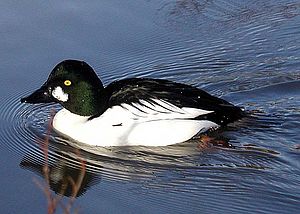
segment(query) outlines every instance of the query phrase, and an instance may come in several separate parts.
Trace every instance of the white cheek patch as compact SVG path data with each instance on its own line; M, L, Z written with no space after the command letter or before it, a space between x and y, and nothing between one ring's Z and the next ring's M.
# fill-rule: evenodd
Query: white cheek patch
M68 99L68 95L69 94L65 93L64 92L60 86L57 87L56 86L52 92L52 96L58 100L64 102L66 102Z

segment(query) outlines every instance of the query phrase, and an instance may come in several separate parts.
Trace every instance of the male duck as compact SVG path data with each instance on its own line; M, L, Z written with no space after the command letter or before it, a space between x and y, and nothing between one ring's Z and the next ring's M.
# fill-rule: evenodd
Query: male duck
M132 78L116 81L103 88L102 83L92 68L86 62L74 60L66 60L55 66L47 80L40 88L27 97L21 99L21 102L30 103L43 103L54 102L59 103L64 107L53 118L53 128L58 132L74 140L84 143L97 146L126 146L131 145L158 146L164 146L187 141L198 133L204 132L212 128L216 128L239 119L243 113L241 109L224 100L213 96L195 87L166 80L143 78Z

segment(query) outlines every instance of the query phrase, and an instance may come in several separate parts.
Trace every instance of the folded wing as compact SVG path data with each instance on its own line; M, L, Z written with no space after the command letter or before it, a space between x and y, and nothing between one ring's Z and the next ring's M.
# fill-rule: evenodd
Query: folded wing
M109 98L108 103L108 107L121 106L129 111L136 116L136 119L146 118L154 120L165 119L185 119L208 120L220 125L225 125L241 117L242 113L241 109L222 99L213 96L195 87L166 80L139 78L132 78L114 82L106 87L106 91Z

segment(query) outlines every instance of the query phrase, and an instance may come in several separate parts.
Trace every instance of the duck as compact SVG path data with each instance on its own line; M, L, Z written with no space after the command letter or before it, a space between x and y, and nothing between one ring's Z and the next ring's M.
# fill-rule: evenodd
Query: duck
M214 96L194 86L163 79L141 78L130 78L114 81L106 86L104 86L94 70L88 63L80 60L68 59L59 63L54 67L45 83L31 94L20 99L22 103L34 104L43 103L58 103L63 107L55 114L52 122L52 126L55 132L73 141L94 146L110 147L115 146L167 146L184 142L210 130L214 130L240 119L243 114L243 109L220 98Z

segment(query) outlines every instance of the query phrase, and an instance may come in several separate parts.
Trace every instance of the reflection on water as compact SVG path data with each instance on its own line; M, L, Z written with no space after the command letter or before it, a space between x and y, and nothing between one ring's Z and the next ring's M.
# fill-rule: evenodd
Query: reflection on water
M300 3L295 0L242 1L238 0L156 0L135 2L111 0L100 2L96 1L85 4L78 2L55 2L51 5L41 2L34 5L2 1L0 9L2 35L0 55L2 60L0 84L0 157L8 157L0 167L4 172L22 176L14 176L14 183L12 188L10 177L1 176L3 202L2 206L3 212L12 213L27 208L28 213L39 213L45 208L42 191L31 191L39 188L32 181L32 176L45 177L45 162L49 167L49 187L53 192L70 198L75 197L84 213L165 213L294 213L298 211L300 197L299 132L300 110L299 39ZM124 77L142 77L163 78L194 85L237 105L244 106L248 114L243 120L189 142L166 147L145 147L97 148L70 141L50 132L47 159L41 146L48 135L48 124L52 109L59 110L59 105L21 105L18 99L39 86L55 63L67 58L82 59L91 63L105 84ZM20 202L11 206L9 196ZM22 189L19 193L15 195L15 189ZM74 186L78 188L74 195Z
M42 163L38 163L31 159L33 158L24 157L20 164L20 168L27 169L34 172L46 180L46 184L50 186L50 187L56 194L63 195L69 197L77 197L82 195L92 186L97 184L100 180L97 175L86 170L85 163L81 163L79 160L74 160L78 162L78 166L72 167L67 163L65 159L56 160L56 162L52 162L50 166L47 162ZM78 155L78 159L80 158Z
M30 170L47 179L51 189L58 194L77 197L85 193L91 187L97 184L101 179L118 180L147 183L152 189L156 186L169 188L171 184L174 188L177 184L177 179L183 179L182 171L192 171L198 168L200 170L212 170L216 169L220 170L228 168L241 169L250 169L265 170L271 166L265 165L268 161L273 162L278 154L274 151L258 148L254 145L246 145L240 148L236 147L229 150L223 150L234 154L228 154L227 159L231 156L239 157L256 156L252 160L248 159L245 163L237 162L226 163L220 158L219 162L210 162L205 155L215 153L223 147L215 147L216 143L208 142L195 140L185 143L190 145L171 146L170 148L129 147L127 148L97 148L85 145L80 146L76 143L69 142L77 147L77 148L64 144L56 144L59 142L51 142L54 146L49 154L45 154L44 148L41 148L35 153L28 152L22 159L20 165L22 168ZM197 181L191 178L183 182L191 185ZM79 185L75 195L72 183ZM164 184L160 183L160 178L168 182ZM177 191L186 191L187 189L184 190L177 186ZM258 163L264 158L263 164ZM169 174L171 171L171 178Z

